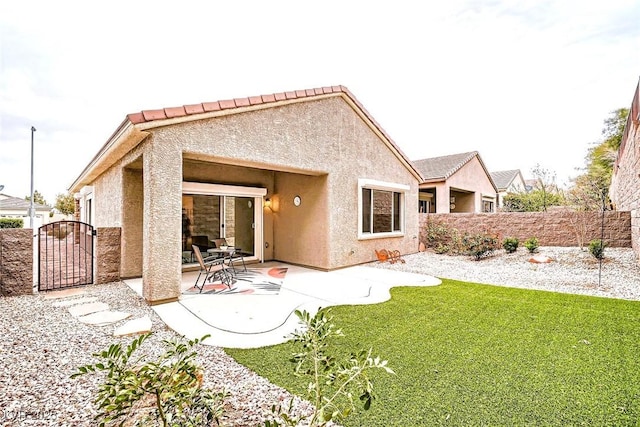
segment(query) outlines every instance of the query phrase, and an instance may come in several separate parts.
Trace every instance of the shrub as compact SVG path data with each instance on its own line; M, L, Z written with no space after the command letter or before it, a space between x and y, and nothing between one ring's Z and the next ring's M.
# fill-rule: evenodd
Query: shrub
M534 237L530 237L532 238L527 239L524 243L525 248L530 252L528 253L535 253L539 246L538 238Z
M66 238L67 235L72 233L73 231L73 225L69 224L68 224L63 227L59 225L55 224L51 228L47 228L47 234L48 236L52 236L55 238L60 240Z
M264 421L266 427L307 425L311 427L326 426L330 421L342 422L355 407L352 397L357 396L363 404L365 410L369 409L374 397L373 383L367 374L375 369L380 369L391 374L395 373L387 365L387 361L371 355L372 350L362 350L350 356L347 360L340 362L330 352L329 340L344 336L340 329L336 330L329 313L330 309L322 309L313 317L308 312L296 310L295 313L303 325L303 330L292 334L293 342L301 346L300 352L294 354L291 360L295 365L295 374L309 379L308 396L314 405L314 411L310 418L290 416L293 398L287 409L274 405L272 411L275 419Z
M600 260L604 258L604 253L606 245L603 241L599 239L594 239L596 240L592 240L589 244L589 251L596 259Z
M519 239L515 238L508 237L503 240L503 247L507 253L513 253L517 250L519 243Z
M24 220L21 218L0 218L0 229L7 228L5 229L14 228L23 228L24 224Z
M483 257L490 255L498 246L498 239L495 237L483 234L477 234L475 235L466 235L462 238L462 242L465 252L466 253L473 256L475 260L479 260Z
M428 221L426 229L426 246L435 249L444 246L448 246L448 243L451 237L451 232L448 226L442 223L432 221Z
M99 425L120 425L129 420L136 420L136 425L187 426L210 425L222 415L224 393L214 393L202 387L202 369L193 362L197 354L192 348L206 338L191 340L186 344L178 341L163 341L167 350L155 361L143 363L141 358L132 358L133 354L151 334L145 334L137 338L123 351L121 344L112 344L108 349L93 355L102 360L98 363L79 367L71 378L99 371L105 371L107 375L104 382L99 387L95 403L99 412L95 417Z

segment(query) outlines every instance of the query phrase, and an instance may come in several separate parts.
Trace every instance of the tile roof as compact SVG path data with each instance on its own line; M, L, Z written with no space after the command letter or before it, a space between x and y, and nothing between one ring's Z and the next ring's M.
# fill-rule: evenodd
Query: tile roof
M136 124L179 117L182 117L210 112L271 103L295 99L305 98L320 95L335 93L344 93L348 96L364 111L366 111L346 87L341 86L331 86L311 89L291 91L278 93L215 101L216 102L206 102L199 104L186 105L153 110L146 110L136 113L128 114L127 117L131 123ZM373 121L372 117L367 113L368 118ZM377 122L376 126L381 129Z
M30 202L24 199L11 196L3 195L7 198L0 198L0 210L28 210L30 207ZM40 204L34 202L34 206L35 210L39 210L50 211L52 208L49 206Z
M474 152L469 152L450 155L423 159L413 161L413 163L416 168L422 175L425 181L436 180L443 180L447 179L473 158L479 155L478 151L472 151Z
M515 170L499 171L489 173L491 177L499 190L506 190L510 186L513 181L518 175L520 172L519 168Z

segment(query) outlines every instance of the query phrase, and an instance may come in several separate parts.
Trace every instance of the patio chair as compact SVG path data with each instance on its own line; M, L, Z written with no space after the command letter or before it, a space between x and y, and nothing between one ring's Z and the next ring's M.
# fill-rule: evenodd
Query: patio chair
M225 259L214 257L203 258L200 250L198 246L192 244L193 251L200 268L198 276L194 285L194 288L198 288L201 293L207 280L210 282L215 281L219 281L230 289L234 280L227 271L228 266L225 263ZM204 276L202 281L199 285L200 277Z
M380 263L388 262L387 261L392 264L396 262L396 259L393 257L391 255L386 249L376 250L374 249L375 252L378 260Z
M392 262L397 262L406 263L406 262L401 256L401 254L399 250L389 250L388 252L390 256L394 261Z

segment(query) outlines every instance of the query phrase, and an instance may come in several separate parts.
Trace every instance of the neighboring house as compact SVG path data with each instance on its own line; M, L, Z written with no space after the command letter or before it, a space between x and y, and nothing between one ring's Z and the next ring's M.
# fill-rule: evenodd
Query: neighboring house
M30 205L30 201L0 193L0 218L23 218L23 228L30 228L30 217L29 213ZM50 222L50 214L53 209L49 206L40 204L34 202L34 218L33 229L36 230L41 226Z
M511 170L491 172L490 175L498 191L498 207L502 207L504 197L509 193L521 193L527 191L527 186L519 168L515 170Z
M525 190L528 192L535 190L538 185L540 181L538 178L533 178L535 179L525 179Z
M80 197L81 219L86 221L87 212L91 213L90 223L97 227L122 227L121 277L143 277L143 297L152 304L179 299L184 253L194 241L210 242L223 238L243 251L249 260L259 261L274 260L325 270L330 270L371 261L377 248L399 249L403 254L417 251L419 173L380 126L344 86L335 86L145 111L129 114L69 189Z
M623 133L621 143L613 170L613 174L609 193L612 204L618 210L631 212L632 246L636 255L640 261L640 81L636 87Z
M497 189L478 152L469 152L413 161L416 168L423 175L423 181L419 186L419 211L429 213L452 213L495 212Z

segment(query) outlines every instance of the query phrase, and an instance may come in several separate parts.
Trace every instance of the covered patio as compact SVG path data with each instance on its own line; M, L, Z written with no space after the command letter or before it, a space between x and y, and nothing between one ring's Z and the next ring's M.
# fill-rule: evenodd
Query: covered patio
M331 306L382 303L390 298L389 288L401 286L432 286L440 284L440 280L431 276L393 271L366 265L355 266L331 271L321 271L278 262L267 262L247 266L251 270L287 269L277 291L258 293L234 293L213 289L208 293L198 293L192 290L198 271L183 272L182 277L182 295L178 301L152 307L168 327L190 339L199 338L207 334L212 335L204 344L233 348L254 348L282 343L299 325L294 310L305 310L314 314L319 308ZM128 285L142 297L142 278L124 280Z

